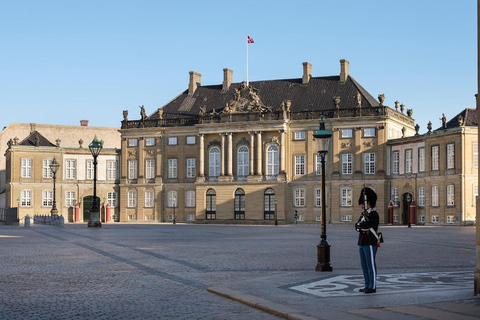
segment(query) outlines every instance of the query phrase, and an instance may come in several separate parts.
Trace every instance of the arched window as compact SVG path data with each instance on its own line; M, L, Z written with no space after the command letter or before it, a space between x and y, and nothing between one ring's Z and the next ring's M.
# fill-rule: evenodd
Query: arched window
M269 188L265 190L264 195L264 219L267 220L274 220L275 216L275 203L274 201L275 197L275 193L273 189Z
M267 180L276 180L279 170L279 155L278 146L271 144L267 149L267 166L266 170Z
M217 147L212 147L209 152L209 181L217 181L220 174L220 160L221 162L220 155L220 149Z
M206 193L206 219L208 220L212 220L216 219L216 194L215 190L211 189L208 189Z
M249 149L247 146L243 145L238 148L237 157L237 180L240 181L246 181L249 173Z
M235 199L234 203L235 207L234 209L235 213L235 220L244 220L245 218L245 194L244 190L238 188L235 192Z

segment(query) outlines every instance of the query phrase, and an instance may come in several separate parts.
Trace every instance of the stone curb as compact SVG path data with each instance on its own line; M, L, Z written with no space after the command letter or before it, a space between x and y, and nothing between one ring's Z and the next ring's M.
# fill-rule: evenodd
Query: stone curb
M289 308L279 304L275 303L234 290L224 287L209 287L207 291L218 295L241 303L268 313L289 320L318 320L318 318L314 318L306 315L301 314L296 310Z

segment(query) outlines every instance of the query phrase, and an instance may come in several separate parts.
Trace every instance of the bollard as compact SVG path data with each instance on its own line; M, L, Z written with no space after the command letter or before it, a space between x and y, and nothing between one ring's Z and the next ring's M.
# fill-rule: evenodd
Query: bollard
M30 227L30 218L27 214L24 219L25 219L24 222L24 227Z
M64 227L64 219L63 215L61 215L58 220L59 221L59 225L60 227Z

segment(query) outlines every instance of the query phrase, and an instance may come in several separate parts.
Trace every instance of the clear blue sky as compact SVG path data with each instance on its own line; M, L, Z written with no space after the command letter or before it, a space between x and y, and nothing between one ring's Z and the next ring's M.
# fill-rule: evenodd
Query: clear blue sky
M442 111L449 119L465 108L475 108L476 78L476 1L378 0L336 0L216 1L92 0L72 1L58 0L0 1L0 127L13 122L79 125L80 119L89 119L92 126L120 126L123 110L129 110L129 119L139 119L139 105L144 105L149 115L188 87L188 71L201 72L203 85L220 84L223 78L223 67L234 70L234 82L246 80L245 53L245 35L249 35L256 40L249 48L249 81L302 77L302 61L313 63L313 76L339 75L339 60L344 58L350 61L350 74L375 97L380 93L385 93L385 104L393 107L395 99L414 110L413 117L425 133L428 120L432 121L434 128L440 126Z

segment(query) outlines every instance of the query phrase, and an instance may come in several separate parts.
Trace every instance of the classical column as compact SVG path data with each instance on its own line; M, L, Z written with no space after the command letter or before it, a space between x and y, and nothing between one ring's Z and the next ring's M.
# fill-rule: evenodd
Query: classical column
M204 163L205 159L204 140L204 134L199 134L200 139L199 146L199 176L202 177L204 176Z
M263 176L262 167L262 132L258 130L257 135L257 175Z
M232 140L233 133L229 132L231 133L227 133L228 137L228 157L227 170L227 174L228 176L232 176L233 174L233 169L232 171L233 165L233 145Z
M223 176L225 175L225 133L221 133L220 136L221 134L221 171L220 175Z
M282 128L280 131L279 129L280 137L280 173L285 173L285 165L286 167L285 160L285 140L284 138L285 132Z
M254 175L254 149L255 151L254 144L255 132L249 132L250 136L250 167L250 175Z

